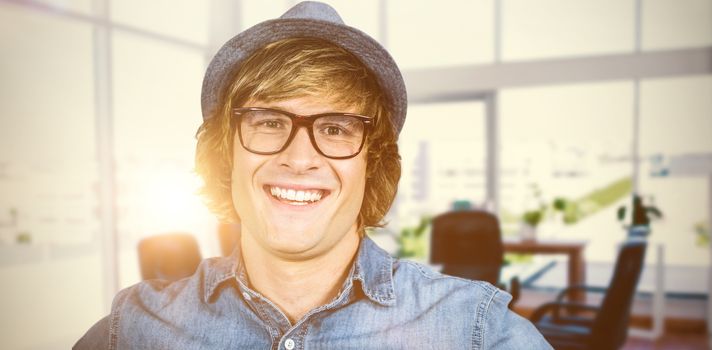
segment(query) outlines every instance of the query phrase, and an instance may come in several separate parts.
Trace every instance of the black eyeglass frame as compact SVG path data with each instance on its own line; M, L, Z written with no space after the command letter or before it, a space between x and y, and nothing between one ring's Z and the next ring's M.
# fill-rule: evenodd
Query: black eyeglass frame
M374 118L352 113L346 113L332 112L310 115L301 115L273 108L251 107L233 108L233 115L240 119L242 113L253 111L267 111L282 114L290 118L292 122L292 127L289 135L283 146L278 150L271 152L263 152L255 151L246 146L242 137L240 120L237 121L237 131L242 147L252 153L262 155L271 155L279 153L285 150L291 143L296 135L299 128L304 127L306 128L312 145L319 154L330 159L349 159L355 157L361 152L373 123ZM327 116L344 116L353 117L361 121L364 125L364 131L361 142L357 150L354 154L349 156L337 157L326 155L318 146L313 133L313 124L318 118Z

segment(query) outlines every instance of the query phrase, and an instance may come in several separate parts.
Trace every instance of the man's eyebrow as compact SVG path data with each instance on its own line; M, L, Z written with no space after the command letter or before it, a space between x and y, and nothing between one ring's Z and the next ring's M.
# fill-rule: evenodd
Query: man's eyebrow
M259 107L255 106L246 106L249 107L254 107L261 108L278 111L283 112L292 113L282 108L278 107L280 106L270 105L260 105Z

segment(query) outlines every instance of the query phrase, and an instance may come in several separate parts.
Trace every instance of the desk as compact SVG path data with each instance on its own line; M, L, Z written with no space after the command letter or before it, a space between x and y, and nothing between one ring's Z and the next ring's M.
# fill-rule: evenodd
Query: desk
M571 241L543 239L529 241L516 239L504 239L503 242L504 251L510 253L537 254L568 254L568 286L585 285L585 263L583 251L586 245L586 241ZM571 301L581 302L585 301L585 291L581 290L575 290L570 292L569 297Z

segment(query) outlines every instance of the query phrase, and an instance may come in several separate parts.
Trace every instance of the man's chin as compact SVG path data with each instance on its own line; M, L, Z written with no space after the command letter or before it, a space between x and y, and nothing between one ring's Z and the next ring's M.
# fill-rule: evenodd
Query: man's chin
M310 228L296 229L295 227L291 227L287 230L271 230L271 233L266 238L271 249L287 254L301 254L314 249L318 245L319 239L315 234L315 228L308 229Z

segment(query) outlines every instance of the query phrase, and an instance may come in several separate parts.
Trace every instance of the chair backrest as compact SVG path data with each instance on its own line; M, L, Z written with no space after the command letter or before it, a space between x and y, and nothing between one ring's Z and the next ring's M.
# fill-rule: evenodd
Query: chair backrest
M647 243L642 240L631 240L624 243L620 249L616 262L615 269L599 311L594 322L591 339L594 343L592 349L619 349L626 340L632 303L643 265Z
M443 273L475 280L484 280L496 285L499 281L500 271L503 261L503 247L501 238L499 222L496 216L488 212L476 210L469 210L465 211L455 211L442 214L433 219L431 234L431 262L443 265Z
M141 240L138 245L138 251L141 274L143 280L154 279L158 279L174 281L193 275L201 260L201 256L197 242L192 235L183 233L173 233L153 236Z

